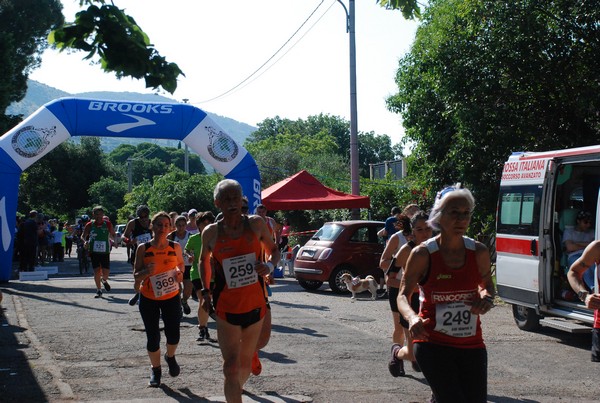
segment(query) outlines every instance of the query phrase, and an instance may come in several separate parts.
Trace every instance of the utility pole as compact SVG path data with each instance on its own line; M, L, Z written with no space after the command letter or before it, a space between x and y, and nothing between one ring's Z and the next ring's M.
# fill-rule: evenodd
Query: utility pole
M188 146L189 145L185 144L184 153L184 170L188 175L189 173L189 153ZM186 104L187 104L189 100L188 98L185 98L181 100Z
M360 195L358 148L357 119L356 58L355 27L355 0L349 0L349 9L341 0L337 0L343 7L345 11L347 20L346 29L349 34L350 80L350 160L351 182L351 193L354 195ZM360 219L360 209L352 209L352 219Z
M132 165L133 159L134 158L130 157L126 159L127 164L127 168L128 182L128 193L131 193L132 191Z

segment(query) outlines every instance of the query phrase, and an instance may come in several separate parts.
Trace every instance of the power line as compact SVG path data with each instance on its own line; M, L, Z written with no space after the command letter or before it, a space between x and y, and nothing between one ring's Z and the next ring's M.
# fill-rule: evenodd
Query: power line
M316 21L303 33L301 37L270 65L249 81L238 89L242 89L249 85L260 77L274 66L284 57L303 39L328 12L332 8L335 3L335 0ZM199 102L199 103L208 102L208 101Z
M214 97L207 100L199 101L191 103L193 104L200 104L210 102L223 97L228 94L232 92L241 86L250 79L256 74L278 54L296 35L312 17L317 11L321 6L325 0L321 0L321 2L317 6L304 21L300 26L273 55L268 58L265 62L247 77L235 86L219 95Z

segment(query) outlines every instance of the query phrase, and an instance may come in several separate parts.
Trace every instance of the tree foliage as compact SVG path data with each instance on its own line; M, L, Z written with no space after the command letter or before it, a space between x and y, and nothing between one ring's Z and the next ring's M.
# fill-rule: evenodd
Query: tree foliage
M215 211L213 193L214 188L222 176L218 174L204 175L189 175L172 165L169 171L150 180L145 180L133 188L131 193L127 194L125 198L125 205L119 211L119 217L122 221L135 212L137 206L141 204L148 205L152 213L160 211L175 211L179 213L194 208L200 211Z
M24 98L27 88L27 78L30 72L40 64L41 53L47 45L46 36L51 29L63 23L62 6L60 0L24 0L14 1L0 0L0 59L2 63L2 73L0 77L0 133L4 133L17 124L20 119L4 115L7 107L13 102L17 102Z
M121 144L110 152L107 157L110 162L114 164L122 175L127 175L127 160L132 159L132 180L134 184L140 183L143 179L148 178L165 173L170 165L173 165L181 170L184 170L185 151L174 147L162 147L156 144L147 142L141 143L136 146L129 144ZM190 174L205 174L206 170L199 156L189 152L188 161Z
M116 223L118 209L122 207L125 194L127 193L127 183L122 180L116 180L113 178L104 177L92 184L88 191L90 198L96 204L102 205L104 208L105 214L108 215L112 222Z
M409 19L420 18L421 15L419 5L417 0L376 0L377 3L386 8L391 9L396 9L401 11L405 19Z
M302 119L295 120L283 119L279 117L269 118L258 124L258 128L246 141L244 145L258 162L264 187L268 186L302 169L315 168L325 176L330 176L334 171L338 178L344 173L349 173L350 143L349 122L340 117L321 114L307 117L306 121ZM391 145L391 139L386 135L378 135L373 132L359 132L358 136L359 140L359 172L362 177L369 177L369 164L381 162L394 159L394 152Z
M81 207L87 207L98 202L91 198L88 192L92 184L100 179L111 175L111 170L107 163L101 148L99 139L95 137L82 137L80 144L70 141L64 142L22 173L19 188L18 210L26 212L35 209L42 211L46 214L56 216L67 214L73 216Z
M88 8L77 13L74 21L66 24L54 30L48 38L50 43L57 47L60 51L73 49L87 52L85 59L93 59L97 57L103 70L107 72L114 72L118 79L127 76L138 79L144 79L146 87L156 89L160 87L172 94L177 89L177 76L184 75L177 64L168 62L165 57L161 56L151 43L147 35L131 16L112 4L106 4L106 0L80 0L81 5L88 5Z
M388 108L402 114L406 132L406 139L414 144L412 155L408 158L409 172L418 176L430 188L436 189L459 180L475 191L480 217L490 217L494 212L500 175L503 163L512 151L537 151L587 145L597 143L600 122L598 93L600 89L600 66L597 62L600 56L600 1L546 0L518 0L507 2L488 0L436 0L429 3L412 49L400 62L397 78L399 92L388 99Z

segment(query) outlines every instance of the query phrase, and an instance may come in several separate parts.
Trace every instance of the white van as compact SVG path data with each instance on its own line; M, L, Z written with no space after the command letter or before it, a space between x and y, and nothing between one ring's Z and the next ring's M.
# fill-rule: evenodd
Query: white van
M566 277L568 267L562 238L564 230L576 224L576 216L579 211L591 212L595 226L595 239L599 239L598 210L598 193L600 186L600 145L587 147L535 153L524 152L514 153L504 165L500 187L496 223L496 248L497 252L496 273L498 294L505 301L513 305L513 314L517 326L524 330L535 330L540 324L572 332L590 332L593 321L593 311L586 308L570 287Z

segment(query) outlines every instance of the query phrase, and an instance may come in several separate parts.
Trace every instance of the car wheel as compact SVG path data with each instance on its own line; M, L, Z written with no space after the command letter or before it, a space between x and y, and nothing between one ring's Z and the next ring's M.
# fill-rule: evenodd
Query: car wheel
M299 285L306 290L307 290L311 291L319 289L323 283L324 282L319 281L307 280L298 280Z
M540 318L534 309L518 305L513 304L512 307L514 320L517 325L519 329L526 331L536 331L539 327L539 322Z
M328 282L331 289L334 293L341 294L349 292L347 288L345 283L343 282L341 278L343 274L348 273L354 277L353 273L349 266L340 266L335 268L330 277Z

